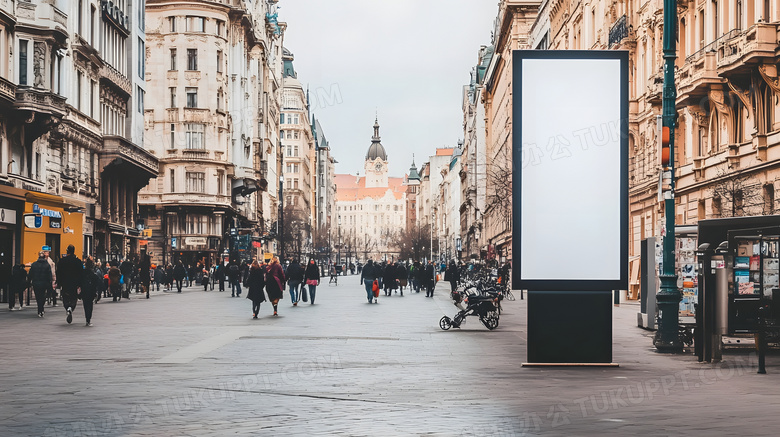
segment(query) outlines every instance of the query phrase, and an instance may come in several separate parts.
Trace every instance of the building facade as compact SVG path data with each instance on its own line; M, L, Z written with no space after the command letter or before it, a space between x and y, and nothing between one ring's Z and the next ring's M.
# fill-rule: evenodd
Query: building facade
M312 131L307 94L298 78L293 66L294 56L287 49L283 49L284 69L284 85L280 132L283 155L284 171L283 202L285 211L284 226L290 228L290 241L286 241L286 254L300 258L305 255L311 255L313 251L313 221L316 216L315 192L313 179L316 174L315 143Z
M406 189L404 185L405 177L390 177L388 156L382 143L379 131L380 127L377 119L374 124L374 133L365 158L364 168L365 176L338 174L334 178L337 191L336 209L337 217L337 232L334 246L341 248L341 254L347 257L364 261L368 258L393 260L398 258L398 244L401 232L405 231L406 221Z
M251 258L276 249L274 242L267 238L269 224L276 219L278 203L277 190L281 166L278 133L279 107L282 87L281 70L281 48L284 25L277 22L275 1L220 3L205 1L178 2L166 0L149 0L147 4L146 29L148 53L146 77L147 92L159 97L150 102L146 111L146 142L160 160L160 171L141 197L144 215L151 230L150 249L163 254L163 261L170 262L181 259L188 263L199 261L212 262L228 252L233 258Z
M512 175L511 167L512 157L512 50L530 49L530 31L538 12L540 1L502 0L499 4L499 12L494 24L493 39L490 44L495 48L485 73L484 86L484 101L486 120L486 202L483 218L483 233L486 245L488 259L511 260L512 234L511 204L506 197L506 183L511 187Z
M336 201L335 166L337 162L333 156L331 146L325 135L319 120L312 116L312 132L315 140L316 170L314 181L314 188L316 199L316 215L313 223L314 233L315 251L321 260L330 260L332 244L335 240L337 229L335 225Z

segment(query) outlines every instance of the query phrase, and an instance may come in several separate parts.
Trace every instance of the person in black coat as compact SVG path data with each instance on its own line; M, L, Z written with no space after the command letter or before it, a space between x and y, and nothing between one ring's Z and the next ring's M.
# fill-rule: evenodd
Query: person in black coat
M360 281L365 287L367 295L368 303L370 304L374 302L374 294L372 289L373 283L378 277L378 272L376 267L372 260L368 260L365 266L362 268ZM376 298L376 302L378 303L378 298Z
M401 296L403 296L404 287L408 286L408 273L407 269L405 265L400 262L396 264L396 276Z
M186 275L186 270L181 260L179 260L173 270L173 277L176 282L177 292L181 293L182 289L183 281Z
M383 288L386 296L391 295L394 288L395 282L395 268L393 263L388 263L385 267L382 275L383 281Z
M433 297L434 290L435 286L435 280L434 276L435 272L435 268L433 262L434 261L429 261L429 262L425 269L425 273L423 278L426 290L426 297Z
M413 271L412 271L414 286L415 291L419 293L420 289L424 287L425 267L423 264L416 260L413 265Z
M38 309L38 317L44 317L44 307L47 289L51 286L52 278L52 270L43 253L40 253L37 261L32 263L29 274L29 279L32 284Z
M88 257L84 265L84 273L82 278L80 298L83 304L86 322L86 326L92 326L91 321L94 304L98 297L100 286L102 282L102 275L99 274L100 270L96 268L91 258Z
M73 310L75 309L78 301L78 290L82 283L84 271L84 266L81 260L75 256L75 248L72 244L67 247L67 255L60 260L57 266L57 280L58 284L62 289L62 300L63 306L66 310L66 319L67 323L71 323Z
M247 281L249 290L246 297L252 301L252 308L253 318L257 319L259 314L260 304L265 301L265 296L263 290L265 287L265 268L262 266L255 260L251 266L249 271L249 275Z
M450 282L451 286L451 292L457 291L456 290L460 275L459 270L454 260L451 260L445 272L444 280Z
M24 264L20 264L15 266L14 265L9 283L9 310L14 310L16 297L18 296L19 304L19 310L21 310L24 305L24 292L28 287L28 276Z
M310 304L314 304L316 293L316 289L319 284L320 280L320 273L318 268L314 259L311 259L306 267L304 275L304 280L306 285L308 285L308 289L310 297ZM305 285L301 285L302 290Z

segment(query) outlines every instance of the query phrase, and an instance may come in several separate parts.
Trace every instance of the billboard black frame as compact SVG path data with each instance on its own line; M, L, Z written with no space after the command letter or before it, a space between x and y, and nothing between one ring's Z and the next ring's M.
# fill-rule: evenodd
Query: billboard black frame
M628 288L628 250L629 224L628 209L628 105L629 101L628 64L628 51L564 50L514 50L512 60L513 76L512 90L513 96L512 122L513 128L512 140L514 173L512 182L513 186L513 237L512 246L514 262L512 276L513 288L540 291L584 291L623 290ZM521 215L522 165L522 64L524 59L575 60L595 59L600 60L618 60L620 64L620 174L620 252L619 257L621 261L619 279L533 279L522 279L522 261L521 257L522 227ZM580 251L587 254L587 248ZM569 251L578 249L569 247Z

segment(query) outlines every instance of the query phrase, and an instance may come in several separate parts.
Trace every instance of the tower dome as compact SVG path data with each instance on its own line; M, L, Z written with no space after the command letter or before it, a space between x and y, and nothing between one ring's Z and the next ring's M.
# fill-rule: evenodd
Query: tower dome
M381 143L381 139L379 133L379 127L378 118L377 118L373 127L374 129L374 133L371 144L366 155L366 161L373 161L378 158L382 159L383 161L387 161L387 155L385 149Z

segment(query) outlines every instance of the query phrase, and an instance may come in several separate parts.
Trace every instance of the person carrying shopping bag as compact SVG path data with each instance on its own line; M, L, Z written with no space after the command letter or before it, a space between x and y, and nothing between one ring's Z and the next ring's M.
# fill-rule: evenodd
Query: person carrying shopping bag
M310 304L314 304L316 293L316 289L319 284L320 280L320 273L314 259L311 259L308 264L305 271L304 277L306 285L308 285L310 301ZM306 302L307 298L306 294L306 290L302 284L301 288L303 301Z

